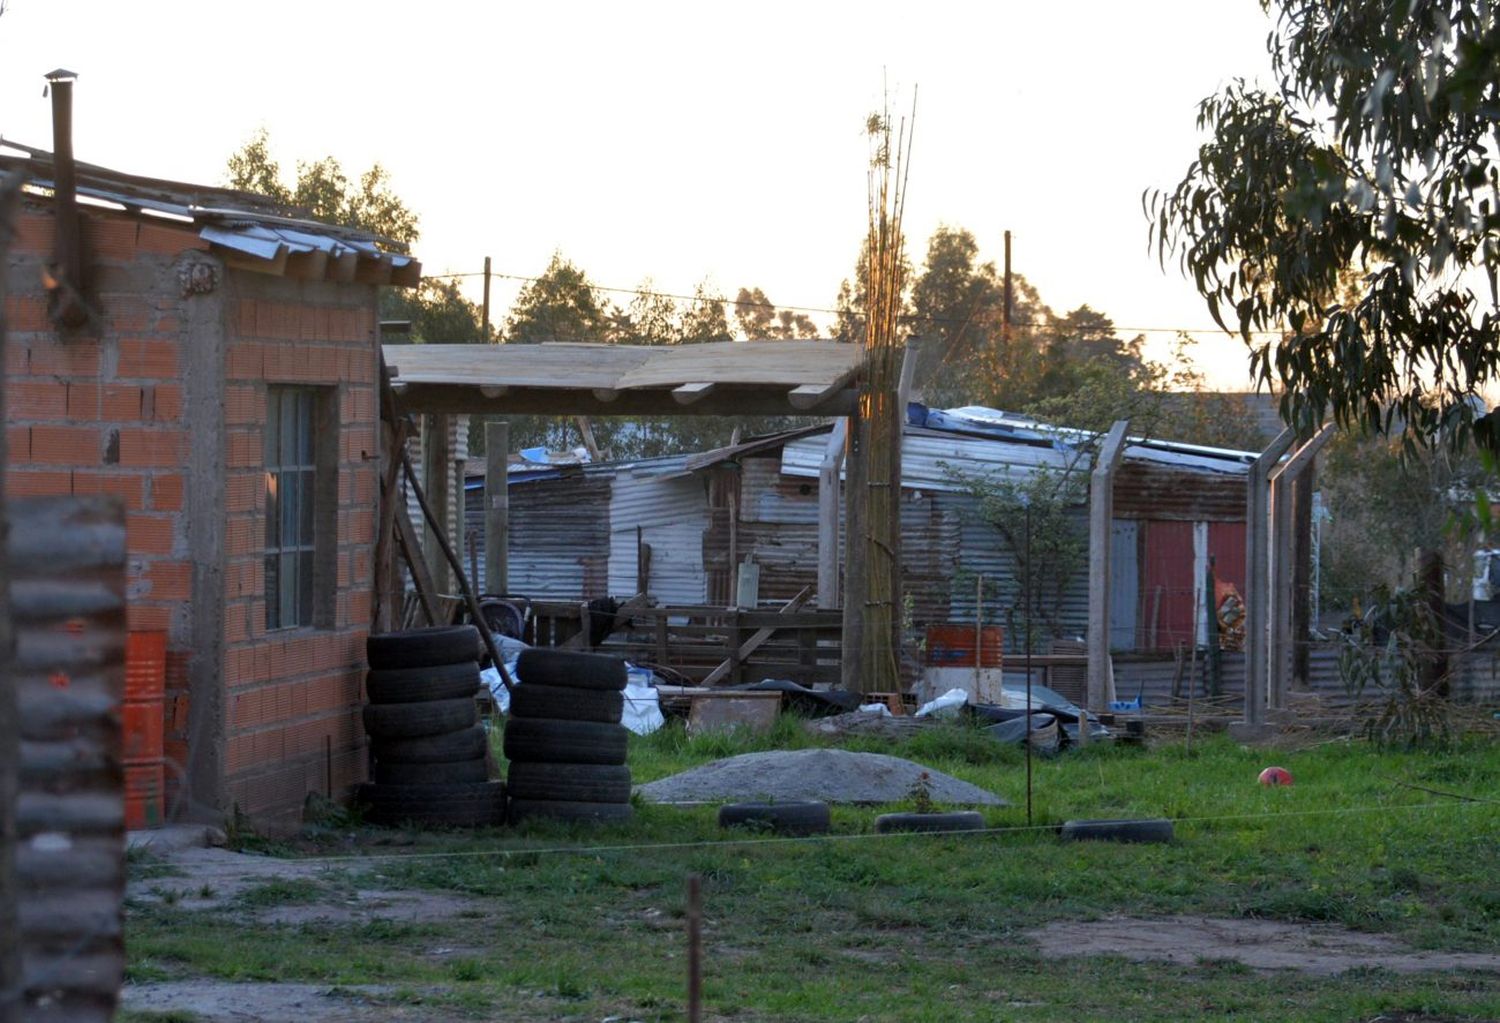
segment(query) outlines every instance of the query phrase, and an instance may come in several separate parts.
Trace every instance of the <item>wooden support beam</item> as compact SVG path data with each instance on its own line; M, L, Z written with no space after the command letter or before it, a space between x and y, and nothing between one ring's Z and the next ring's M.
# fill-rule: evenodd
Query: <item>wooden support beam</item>
M1128 420L1116 420L1104 437L1090 477L1089 513L1089 614L1087 630L1088 659L1085 709L1103 711L1114 697L1110 667L1110 589L1114 475L1123 457ZM1087 742L1087 728L1080 728L1079 742Z
M322 281L327 274L329 255L326 250L314 250L289 254L286 262L285 275L290 278L308 281Z
M404 287L416 287L420 284L422 268L421 262L412 258L403 265L393 266L390 279L390 285Z
M404 448L409 425L403 417L393 425L387 421L382 424L386 463L383 468L379 498L379 516L374 565L375 584L373 626L375 632L390 631L396 627L394 613L399 614L399 607L393 607L393 596L399 588L391 570L393 546L396 540L396 509L405 505L395 487L400 473L400 460L396 453Z
M508 482L509 424L505 422L487 422L485 426L486 458L484 500L485 558L485 591L495 594L508 594L508 541L509 507Z
M337 256L331 258L331 279L339 283L351 283L355 281L359 266L359 258L358 253L352 250L346 250Z
M819 607L827 609L838 607L840 595L839 550L839 535L841 496L841 477L848 423L846 419L840 419L834 425L829 436L819 475L819 514L817 602Z
M673 389L672 396L675 401L683 405L690 405L709 395L717 388L717 384L710 382L686 383Z
M612 388L593 388L592 393L595 399L602 403L608 404L616 401L620 395L620 390Z
M404 503L395 512L396 537L411 574L414 587L430 625L449 624L445 622L439 622L436 607L436 594L429 568L417 539L416 532ZM397 619L396 624L399 629L400 623Z
M736 648L730 657L723 661L706 676L701 684L705 686L710 686L722 680L769 639L778 630L768 627L760 629ZM780 609L777 614L790 614L798 611L813 593L812 587L805 587Z
M1319 452L1336 431L1332 424L1327 424L1294 451L1289 459L1271 478L1271 505L1272 587L1269 595L1271 600L1271 640L1268 660L1270 673L1269 704L1272 709L1284 709L1294 669L1295 644L1306 637L1298 637L1293 630L1292 600L1294 543L1293 503L1294 489L1304 478Z
M289 252L285 245L281 245L275 258L265 259L215 245L212 250L222 258L226 267L277 276L283 276L286 272L289 256Z
M480 385L479 390L483 398L492 399L501 398L510 392L510 387L502 385Z
M788 400L793 407L800 410L806 410L811 409L821 404L842 389L844 381L836 381L829 384L807 384L791 389L788 393Z
M389 254L378 257L365 256L356 262L355 282L382 286L390 284L393 270Z
M1295 434L1289 429L1284 429L1251 464L1247 484L1246 521L1247 525L1246 584L1245 602L1246 610L1245 642L1246 686L1244 721L1246 725L1258 726L1264 723L1268 686L1268 625L1270 576L1269 521L1269 477L1277 463L1294 442Z

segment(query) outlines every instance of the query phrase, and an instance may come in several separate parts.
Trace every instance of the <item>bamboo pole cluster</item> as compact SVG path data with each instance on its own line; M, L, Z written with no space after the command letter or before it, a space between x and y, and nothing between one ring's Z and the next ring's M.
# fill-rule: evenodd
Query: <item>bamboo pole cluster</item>
M862 675L860 690L867 692L894 692L900 689L899 651L900 647L900 442L904 410L899 407L899 383L905 346L899 330L905 289L902 226L910 152L909 126L904 118L894 129L888 108L866 124L872 147L869 173L865 295L866 301L865 362L859 409L859 431L863 449L864 484L857 496L863 540L863 566L866 577L860 636Z

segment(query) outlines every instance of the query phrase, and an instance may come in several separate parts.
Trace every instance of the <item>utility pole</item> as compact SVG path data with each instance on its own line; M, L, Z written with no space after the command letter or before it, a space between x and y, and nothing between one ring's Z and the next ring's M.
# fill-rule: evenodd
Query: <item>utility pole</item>
M484 259L483 282L482 315L482 322L481 343L490 343L490 305L491 283L491 257L487 256Z
M1003 337L1008 346L1012 336L1012 316L1013 300L1011 262L1011 232L1007 229L1004 233L1004 282Z

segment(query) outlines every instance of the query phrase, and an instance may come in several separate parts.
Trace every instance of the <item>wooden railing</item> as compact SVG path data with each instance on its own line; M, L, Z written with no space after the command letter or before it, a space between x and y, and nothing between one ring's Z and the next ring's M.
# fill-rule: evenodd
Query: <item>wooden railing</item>
M721 680L725 685L758 681L765 678L789 679L805 685L840 682L842 612L836 609L780 612L774 609L743 610L701 606L669 606L631 610L628 624L623 624L597 649L640 663L665 668L697 684L727 662L727 671ZM582 639L590 614L585 604L567 602L533 601L525 640L533 645L589 649ZM763 630L771 630L757 645L751 642ZM754 647L741 656L747 645Z

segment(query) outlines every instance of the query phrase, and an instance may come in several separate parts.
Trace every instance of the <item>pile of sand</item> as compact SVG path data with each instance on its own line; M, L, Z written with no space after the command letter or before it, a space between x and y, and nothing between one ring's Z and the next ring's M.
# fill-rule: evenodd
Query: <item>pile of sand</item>
M1006 801L988 791L912 761L886 755L830 749L807 749L746 754L722 760L638 787L642 798L656 803L692 803L749 800L783 801L809 799L842 804L885 804L910 799L921 775L925 773L932 803L958 805L1006 805Z

